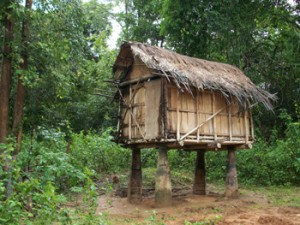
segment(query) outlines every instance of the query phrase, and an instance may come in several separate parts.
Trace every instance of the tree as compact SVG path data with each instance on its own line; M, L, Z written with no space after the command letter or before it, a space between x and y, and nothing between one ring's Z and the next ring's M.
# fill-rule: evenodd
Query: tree
M7 0L2 2L1 5L2 10L1 11L4 27L4 35L2 63L1 77L0 88L0 143L5 143L8 136L9 116L9 101L11 81L12 56L12 47L14 32L14 22L13 9L15 5L15 1L11 1Z
M85 40L87 43L85 51L86 53L86 59L93 59L97 60L98 56L95 51L95 43L97 39L101 36L105 41L111 33L112 28L110 20L112 7L112 3L106 4L102 4L97 2L97 0L92 0L82 4L82 8L84 16L83 21L83 33Z
M25 14L23 19L22 30L22 37L21 44L22 42L21 58L20 73L18 76L17 89L15 102L14 106L13 119L12 131L15 137L16 137L17 147L15 153L16 154L19 152L21 143L22 133L23 112L25 97L24 74L28 70L29 58L28 46L29 42L30 26L29 28L30 17L32 5L32 0L26 0L25 7Z
M269 114L259 107L254 115L259 115L256 121L262 121L259 126L266 137L270 136L272 130L279 129L282 135L285 128L281 126L283 122L277 117L284 108L296 120L296 104L299 98L299 67L297 66L296 59L299 55L299 17L297 11L298 5L292 6L284 0L278 1L252 1L248 0L244 1L210 1L202 0L199 2L192 1L188 2L180 0L171 1L167 0L163 4L161 32L166 38L167 46L181 53L206 59L220 61L235 65L241 69L257 84L273 93L278 93L279 101L275 105L275 115Z
M100 130L104 127L112 125L112 116L116 113L108 113L108 111L114 112L110 99L105 98L95 95L95 88L107 89L111 89L102 81L111 77L111 66L114 60L115 55L114 51L109 50L106 43L111 27L108 18L110 15L111 6L97 3L98 2L81 4L77 1L71 1L50 1L51 5L43 5L44 1L36 1L34 9L31 14L30 20L31 30L28 44L28 69L24 71L24 75L22 79L26 89L26 93L24 113L24 131L28 133L31 130L36 128L43 129L59 128L65 131L72 130L78 132L82 130ZM16 44L22 46L21 41ZM14 88L13 93L16 92Z
M121 24L123 24L123 29L121 34L121 38L128 41L137 41L151 44L152 45L163 45L164 41L164 37L160 33L160 24L162 19L161 16L161 11L163 0L144 0L140 1L136 0L124 0L124 12L121 12L118 19Z

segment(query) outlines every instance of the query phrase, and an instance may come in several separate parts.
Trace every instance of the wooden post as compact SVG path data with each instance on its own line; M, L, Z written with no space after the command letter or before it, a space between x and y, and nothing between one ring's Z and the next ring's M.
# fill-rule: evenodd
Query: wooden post
M132 157L131 170L130 179L128 185L128 201L131 203L140 203L142 199L142 174L141 155L141 150L137 148L133 148L132 151Z
M199 195L204 195L206 194L206 190L205 171L205 152L202 150L197 150L197 155L195 169L195 177L193 189L193 193Z
M234 148L228 148L227 164L226 173L226 191L225 196L228 198L238 198L238 188L237 171L236 167L235 150Z
M167 154L168 150L169 149L161 147L158 149L157 170L156 174L155 195L155 205L158 207L162 207L171 205L172 201L172 192L170 176L170 170L168 162L168 158Z

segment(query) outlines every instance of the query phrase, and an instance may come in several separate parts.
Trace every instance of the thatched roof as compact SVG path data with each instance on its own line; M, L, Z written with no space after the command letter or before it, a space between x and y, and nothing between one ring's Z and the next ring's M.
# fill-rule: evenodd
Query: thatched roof
M272 105L271 102L276 99L276 96L269 93L256 85L239 69L228 64L209 61L178 54L174 52L158 47L136 42L125 42L122 46L114 65L114 72L118 67L130 66L136 57L140 58L148 68L161 72L161 75L173 80L179 88L185 88L188 92L192 86L202 90L207 90L220 91L227 99L233 96L237 98L241 105L247 104L248 105L258 102L263 104L268 109L272 109Z

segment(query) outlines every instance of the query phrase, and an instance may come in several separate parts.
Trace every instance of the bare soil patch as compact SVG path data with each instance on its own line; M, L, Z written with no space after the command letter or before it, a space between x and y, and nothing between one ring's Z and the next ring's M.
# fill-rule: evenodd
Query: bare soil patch
M239 199L229 200L223 197L222 191L218 190L213 187L209 187L207 195L203 196L199 195L193 195L192 190L187 188L177 189L173 194L173 202L172 206L161 208L156 208L154 202L154 195L153 190L144 191L143 201L139 204L128 204L126 197L122 197L116 196L116 192L109 195L101 195L99 198L99 205L96 213L107 213L113 224L160 224L175 225L180 224L185 225L196 224L243 225L254 225L258 224L267 225L300 225L300 207L282 206L274 206L263 193L246 190L242 190Z

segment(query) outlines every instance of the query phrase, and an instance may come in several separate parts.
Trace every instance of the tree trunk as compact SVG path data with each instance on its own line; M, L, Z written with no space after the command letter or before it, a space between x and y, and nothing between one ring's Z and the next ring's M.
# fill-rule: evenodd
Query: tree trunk
M226 191L225 196L228 198L238 198L238 186L237 173L236 164L235 153L235 149L232 148L228 149L227 163L226 174Z
M24 70L25 72L28 68L28 51L29 33L30 11L32 7L32 0L26 0L25 11L25 16L23 20L22 31L22 42L23 48L21 54L22 59L22 63L20 66L21 70L23 73L19 74L18 80L16 97L14 106L13 123L12 131L16 138L17 144L15 155L17 155L20 150L21 141L22 135L22 127L23 113L25 97L25 87L23 82L24 76Z
M157 207L161 207L168 206L172 204L172 192L170 176L170 170L168 160L168 154L167 156L168 149L162 147L158 149L157 170L156 174L155 195L155 204Z
M195 176L194 180L193 193L199 195L204 195L206 194L206 190L205 171L205 153L203 150L199 150L198 149L197 154L195 169Z
M5 143L8 135L8 128L9 108L9 99L10 91L11 75L12 53L12 47L11 47L13 40L13 31L14 25L12 19L11 12L12 14L11 10L8 6L7 9L6 17L4 17L4 23L5 29L3 49L3 59L1 72L0 91L0 143Z
M140 203L142 200L142 174L141 155L141 150L136 148L132 149L132 159L131 170L130 179L128 185L128 201L131 203Z

